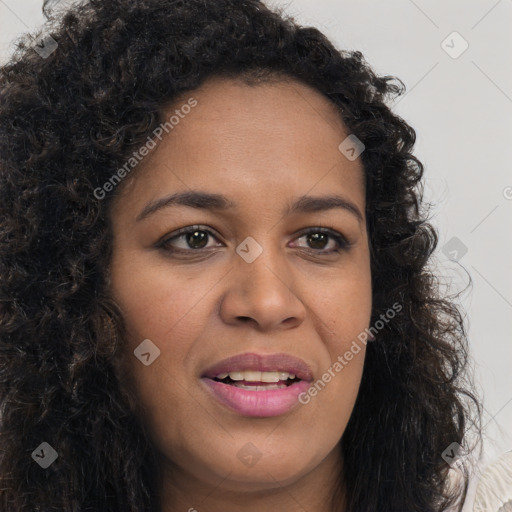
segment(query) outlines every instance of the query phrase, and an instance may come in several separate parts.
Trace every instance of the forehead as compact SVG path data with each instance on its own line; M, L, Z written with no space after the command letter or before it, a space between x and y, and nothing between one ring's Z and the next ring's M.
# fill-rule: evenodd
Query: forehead
M212 77L199 88L192 92L184 94L165 109L168 118L183 105L192 94L199 104L194 110L193 122L183 123L181 128L186 127L197 136L206 135L201 129L200 123L217 123L215 130L207 135L214 137L216 133L236 133L245 134L251 131L263 138L265 134L283 134L279 142L284 143L284 135L291 130L290 135L305 135L312 139L315 131L319 130L323 135L330 130L339 133L346 132L341 117L334 104L317 90L301 82L288 78L279 79L275 78L261 83L249 85L239 78L234 79L221 77ZM250 141L246 139L245 144L253 143L255 146L258 141L254 136Z
M202 188L228 195L243 195L241 203L254 201L263 187L269 189L284 188L295 196L306 194L310 188L315 187L314 193L338 192L364 193L363 169L360 160L350 161L340 153L338 146L349 135L335 106L318 91L298 81L291 80L266 82L249 86L241 80L216 77L207 81L198 89L184 93L164 109L164 120L174 117L173 127L158 146L141 164L142 169L133 175L133 183L126 188L138 196L154 199L164 191ZM194 108L183 108L190 103L191 98L196 102Z

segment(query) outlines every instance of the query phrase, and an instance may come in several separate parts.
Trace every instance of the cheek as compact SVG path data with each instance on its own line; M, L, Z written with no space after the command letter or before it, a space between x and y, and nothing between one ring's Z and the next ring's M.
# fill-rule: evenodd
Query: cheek
M372 299L371 276L369 265L361 263L357 266L353 266L324 283L323 290L314 289L310 285L309 302L316 312L319 322L326 334L324 340L332 356L342 354L347 350L353 340L369 326L372 309Z
M122 380L134 390L137 397L136 405L143 408L141 416L152 425L151 430L159 431L159 426L168 424L169 404L173 404L172 409L176 419L173 430L179 429L180 410L187 409L189 401L183 399L184 392L183 385L185 374L184 362L195 341L199 336L203 327L209 305L205 297L215 280L209 284L206 279L199 276L191 279L190 274L185 278L179 270L170 271L167 265L157 264L149 265L147 261L138 260L137 255L126 255L114 257L111 267L111 294L121 309L126 327L126 345L120 357L118 374L122 376ZM134 350L147 338L159 348L161 354L147 367L134 354Z
M158 344L166 344L172 337L176 347L180 345L179 340L183 338L193 339L200 322L201 303L210 287L207 275L199 279L185 278L179 270L171 272L168 266L160 265L137 264L136 257L128 261L124 258L112 261L111 293L122 311L130 340L136 341L148 338Z
M331 287L326 293L317 294L315 301L318 314L317 330L324 332L322 336L327 357L318 385L311 389L311 398L322 395L320 402L331 418L343 425L347 421L356 400L362 376L366 350L366 330L369 326L372 308L371 274L364 264L357 268L352 268L352 272L339 281L340 285Z
M135 259L128 260L120 259L112 263L111 292L122 312L126 328L126 347L121 356L120 371L123 382L132 389L136 398L132 406L146 425L155 444L164 443L168 451L173 445L169 439L178 439L187 429L182 419L190 417L192 406L184 387L184 362L194 342L198 337L206 314L204 296L206 291L199 285L190 286L189 282L177 273L158 266L138 265ZM144 339L150 339L160 350L159 356L147 367L133 353ZM171 416L174 422L169 422Z

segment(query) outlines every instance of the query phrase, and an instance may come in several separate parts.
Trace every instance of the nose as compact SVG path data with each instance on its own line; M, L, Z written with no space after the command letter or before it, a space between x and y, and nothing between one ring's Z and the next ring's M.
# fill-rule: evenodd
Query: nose
M236 254L233 270L229 273L227 289L222 298L220 309L220 315L225 323L233 325L244 323L252 323L260 331L298 327L304 320L306 312L304 304L297 294L294 278L285 255L281 249L270 250L266 246L261 254L250 264Z

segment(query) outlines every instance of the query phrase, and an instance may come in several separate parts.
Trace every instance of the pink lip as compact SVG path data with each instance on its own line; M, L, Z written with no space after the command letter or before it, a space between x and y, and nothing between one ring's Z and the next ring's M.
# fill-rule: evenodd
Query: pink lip
M223 360L213 365L204 371L201 377L207 377L212 378L221 373L246 370L267 371L279 371L293 373L301 380L312 381L313 377L311 369L303 360L288 354L282 353L267 355L262 355L254 353L244 353Z
M257 417L263 417L278 416L287 412L299 403L298 396L307 390L310 384L306 381L302 380L282 389L276 389L264 391L254 391L242 389L237 387L207 378L200 379L207 387L210 392L223 404L241 415Z
M298 396L307 390L313 377L310 367L302 360L294 356L282 353L269 355L261 355L253 353L245 353L221 361L208 368L201 377L201 381L219 402L241 415L256 417L264 417L277 416L285 413L292 409L298 402ZM269 371L279 371L293 373L300 380L284 388L258 391L247 390L212 379L221 373L244 370Z

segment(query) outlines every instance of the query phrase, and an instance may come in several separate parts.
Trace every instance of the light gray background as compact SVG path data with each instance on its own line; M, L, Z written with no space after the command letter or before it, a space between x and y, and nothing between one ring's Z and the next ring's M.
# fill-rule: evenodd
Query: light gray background
M418 136L415 153L425 166L426 199L434 203L432 220L440 232L440 241L436 259L437 271L453 292L463 288L466 277L459 265L450 259L461 255L443 253L444 245L455 236L468 250L458 262L472 275L473 286L463 297L462 302L467 312L472 362L484 402L483 422L486 427L484 458L477 467L483 468L503 453L512 449L512 306L512 115L512 0L385 0L362 0L355 2L336 0L267 0L268 5L280 7L302 24L317 26L340 48L361 50L378 74L399 76L407 86L407 94L396 101L393 109L416 129ZM11 42L21 33L35 28L43 22L40 0L0 0L0 61L5 61L12 47ZM463 41L455 36L447 37L456 30L469 46L459 57L453 59L443 47L453 53L462 48ZM476 477L464 509L469 511Z

